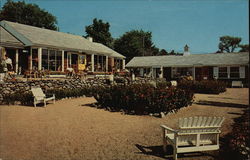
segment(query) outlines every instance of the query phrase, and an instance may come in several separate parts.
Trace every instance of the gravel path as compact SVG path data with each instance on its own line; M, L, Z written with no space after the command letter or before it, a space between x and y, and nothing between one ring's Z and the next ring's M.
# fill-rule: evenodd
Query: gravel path
M168 115L163 118L159 118L148 116L144 116L124 115L119 112L111 112L100 109L93 108L87 105L96 101L92 98L80 98L63 100L57 101L55 105L50 104L45 108L41 107L13 106L0 106L0 159L5 160L100 160L142 160L161 160L165 158L162 155L161 129L159 124L164 124L171 127L176 127L179 117L200 116L224 116L226 119L223 124L221 137L231 131L231 126L235 117L239 117L243 109L247 107L249 101L248 97L248 89L233 88L222 94L218 95L195 94L195 103L191 106L181 109L178 113ZM192 160L213 160L218 151L213 152L207 152L201 155L181 155L179 159Z

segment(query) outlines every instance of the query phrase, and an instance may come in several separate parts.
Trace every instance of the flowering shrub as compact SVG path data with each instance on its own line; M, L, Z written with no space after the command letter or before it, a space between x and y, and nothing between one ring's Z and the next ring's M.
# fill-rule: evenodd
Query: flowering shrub
M175 111L181 108L192 104L193 97L193 93L188 90L181 89L172 87L168 88L156 88L149 84L143 83L145 84L141 84L121 85L112 86L110 87L96 88L94 96L98 102L100 106L105 107L109 107L115 110L120 110L122 109L127 112L134 112L137 114L142 114L155 113Z
M222 145L222 149L220 153L220 157L223 157L222 160L224 159L227 160L225 159L249 160L250 158L250 129L249 124L250 120L249 115L249 109L247 109L241 117L235 119L232 132L225 136L224 144Z
M226 83L225 83L221 81L210 80L196 81L189 81L183 80L178 83L178 88L184 89L188 89L193 91L195 93L215 94L218 94L226 91Z

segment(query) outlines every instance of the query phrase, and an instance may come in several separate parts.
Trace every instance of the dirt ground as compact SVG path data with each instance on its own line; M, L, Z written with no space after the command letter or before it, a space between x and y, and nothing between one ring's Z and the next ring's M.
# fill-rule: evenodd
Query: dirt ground
M92 98L84 98L68 99L57 101L56 104L49 104L46 108L42 107L16 106L0 106L0 159L5 160L99 160L159 160L166 159L162 154L162 135L160 125L163 124L175 128L180 117L199 116L224 116L226 119L223 124L221 137L232 130L233 118L239 117L244 109L248 106L249 100L249 93L248 89L230 88L226 92L219 95L215 95L195 94L195 103L191 106L182 109L175 114L170 114L163 118L159 118L148 116L125 115L119 112L111 112L91 107L87 105L96 101ZM190 154L180 155L178 159L193 160L211 160L216 159L216 153L219 151L213 151L194 155Z

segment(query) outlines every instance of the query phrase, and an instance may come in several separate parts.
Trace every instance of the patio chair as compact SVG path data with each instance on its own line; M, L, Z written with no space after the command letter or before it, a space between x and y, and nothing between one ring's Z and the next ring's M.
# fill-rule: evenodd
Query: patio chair
M46 102L52 100L53 100L54 105L55 103L55 97L54 93L52 97L50 97L46 98L46 96L43 92L41 88L37 87L38 88L33 87L35 88L31 88L32 93L34 98L34 107L36 107L36 104L40 103L44 103L45 108L46 106Z
M161 125L163 134L163 149L165 153L166 151L167 144L169 144L173 146L173 155L167 157L172 157L176 160L177 160L177 154L180 153L196 152L214 150L218 150L219 148L219 134L222 132L219 130L224 119L223 117L190 117L188 118L180 118L179 121L179 129L177 130L168 127L164 125Z

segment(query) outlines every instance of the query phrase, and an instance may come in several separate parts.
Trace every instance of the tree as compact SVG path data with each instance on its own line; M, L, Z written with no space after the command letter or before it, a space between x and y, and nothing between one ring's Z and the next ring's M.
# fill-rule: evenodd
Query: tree
M226 52L231 53L229 52L234 52L236 48L237 49L239 47L241 40L241 38L239 37L223 36L221 37L220 38L220 42L218 46L219 48L219 50L221 53Z
M245 44L243 45L238 46L242 49L238 52L249 52L249 44Z
M158 55L168 55L168 53L165 49L161 49Z
M159 51L159 49L153 45L152 38L152 33L150 32L146 32L142 30L132 30L128 32L127 32L124 34L119 38L115 40L114 45L114 49L118 52L126 56L126 61L130 61L133 57L138 56L148 56L157 55Z
M87 34L86 38L87 37L92 37L94 42L102 43L103 44L107 46L112 48L113 37L112 39L111 34L109 31L110 25L107 21L106 23L101 20L97 20L95 17L93 20L93 24L89 25L90 26L85 26L85 31Z
M34 26L49 29L54 30L58 30L57 24L57 20L55 16L48 12L43 9L40 9L38 5L34 4L27 4L23 1L13 2L12 0L8 0L4 5L2 9L1 11L0 9L0 20L5 20Z

